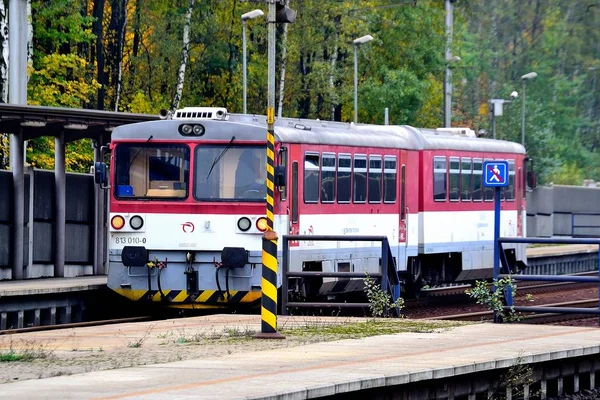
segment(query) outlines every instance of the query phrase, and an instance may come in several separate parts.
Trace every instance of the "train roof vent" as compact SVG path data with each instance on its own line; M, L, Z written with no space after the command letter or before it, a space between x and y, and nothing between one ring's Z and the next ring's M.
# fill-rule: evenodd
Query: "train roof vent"
M175 112L173 119L202 119L225 120L228 118L228 112L226 108L220 107L185 107L185 108L177 110Z
M437 128L436 131L441 132L449 133L468 137L476 137L475 131L469 128L455 127L452 128L448 127L446 128Z

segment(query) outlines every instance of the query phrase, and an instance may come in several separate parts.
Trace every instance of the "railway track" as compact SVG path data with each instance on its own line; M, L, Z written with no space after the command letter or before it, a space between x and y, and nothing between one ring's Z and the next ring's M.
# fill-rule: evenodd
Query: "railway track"
M598 316L590 315L583 318L581 314L568 314L546 313L540 313L536 314L530 313L524 313L520 321L530 323L545 324L563 321L573 319L581 320L586 319L594 319L598 320ZM415 318L417 319L440 320L469 321L491 320L494 314L490 311L481 311L468 313L431 317ZM539 306L550 307L564 307L593 308L598 306L598 298L566 302L545 304Z

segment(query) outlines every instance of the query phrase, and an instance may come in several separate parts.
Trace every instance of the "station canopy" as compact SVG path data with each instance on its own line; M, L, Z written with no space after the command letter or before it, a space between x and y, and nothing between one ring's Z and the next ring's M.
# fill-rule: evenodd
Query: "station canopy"
M115 127L122 125L159 119L159 115L139 114L83 109L7 104L0 104L0 133L22 134L22 140L29 140L45 136L57 136L63 132L66 143L85 138L89 138L97 141L98 145L104 145L110 142L110 134Z

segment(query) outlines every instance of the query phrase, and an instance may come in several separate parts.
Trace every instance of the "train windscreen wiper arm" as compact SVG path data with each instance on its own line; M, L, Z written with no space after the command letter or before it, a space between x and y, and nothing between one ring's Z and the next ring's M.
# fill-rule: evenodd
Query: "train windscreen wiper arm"
M235 138L233 135L229 143L228 144L219 155L214 160L208 174L206 178L208 180L209 177L212 172L212 171L216 165L224 155L231 146Z

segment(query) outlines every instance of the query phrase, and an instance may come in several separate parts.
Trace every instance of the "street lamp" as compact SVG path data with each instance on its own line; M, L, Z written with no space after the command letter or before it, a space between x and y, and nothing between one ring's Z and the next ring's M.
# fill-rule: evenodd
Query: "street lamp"
M254 19L259 17L264 16L264 12L258 8L254 10L246 13L241 16L243 29L243 113L246 114L247 110L247 76L246 45L246 21L250 19Z
M358 56L357 58L358 47L363 44L374 39L371 35L366 35L353 40L354 48L354 123L357 123L357 116L358 104L357 95L358 77L357 79L358 71Z
M510 94L511 100L499 99L490 99L489 102L492 106L492 134L493 139L496 139L496 126L495 117L503 115L503 105L512 103L518 96L518 92L514 91Z
M533 79L537 77L537 72L531 72L521 76L522 86L522 95L523 93L522 102L522 108L521 112L522 116L521 131L521 141L523 146L525 146L525 111L526 89L526 80Z

